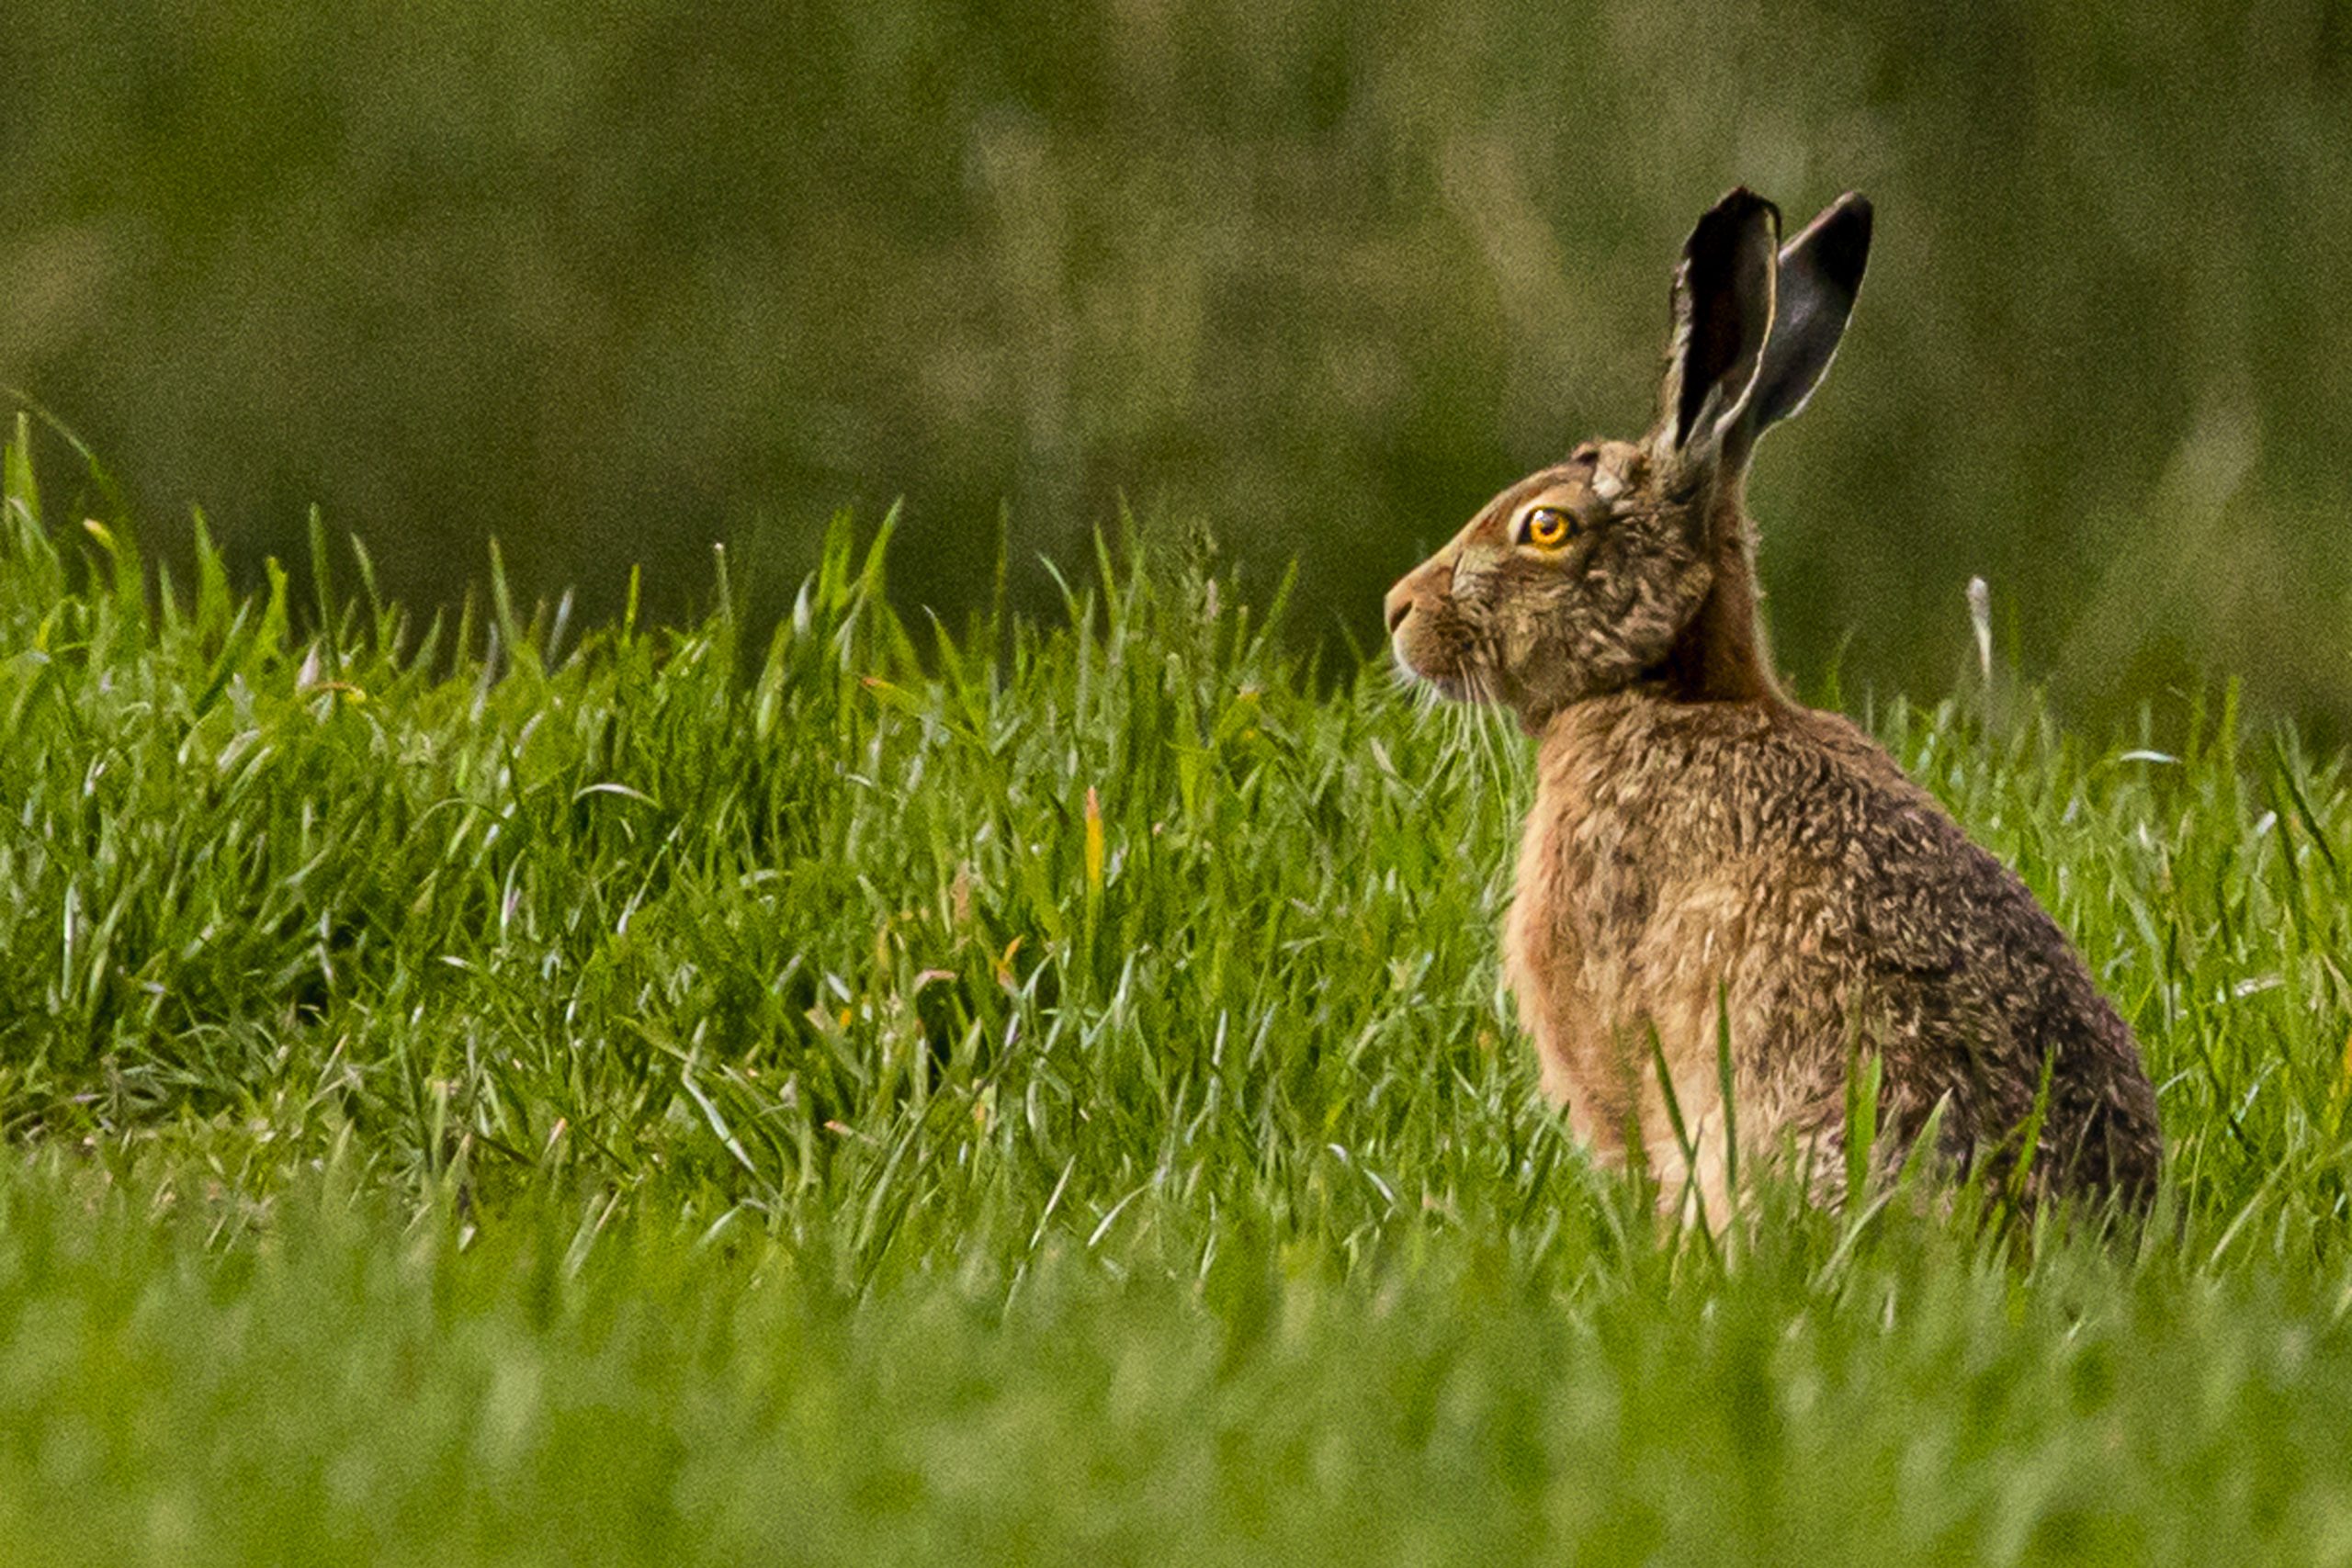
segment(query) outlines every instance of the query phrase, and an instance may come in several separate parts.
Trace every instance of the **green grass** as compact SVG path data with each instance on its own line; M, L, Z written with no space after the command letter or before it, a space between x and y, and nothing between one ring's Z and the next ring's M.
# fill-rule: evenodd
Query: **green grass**
M774 640L747 648L725 608L694 628L574 627L489 592L479 614L423 626L377 601L363 556L321 539L322 604L235 594L209 553L192 585L142 572L125 526L42 506L20 437L7 459L0 568L0 1542L52 1560L563 1561L2214 1561L2352 1562L2352 1247L2346 1246L2352 806L2341 766L2219 712L2169 714L2177 749L2086 746L2016 694L1870 715L1897 753L2047 899L2145 1041L2173 1150L2158 1220L2111 1239L1898 1199L1818 1213L1765 1189L1718 1238L1653 1224L1646 1194L1589 1168L1546 1111L1496 977L1495 931L1523 790L1523 740L1411 703L1379 668L1316 680L1217 580L1171 562L1086 572L1063 626L902 624L845 525Z

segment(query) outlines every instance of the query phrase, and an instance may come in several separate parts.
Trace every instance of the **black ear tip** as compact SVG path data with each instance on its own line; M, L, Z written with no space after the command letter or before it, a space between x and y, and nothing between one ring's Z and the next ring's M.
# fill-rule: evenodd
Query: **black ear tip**
M1744 186L1734 187L1701 216L1685 246L1686 257L1731 247L1743 233L1752 232L1760 226L1764 234L1776 239L1781 222L1777 206Z
M1779 214L1775 205L1746 186L1737 186L1727 193L1709 209L1706 219L1736 222L1745 221L1763 214L1777 221Z
M1838 214L1841 224L1850 231L1857 244L1866 250L1873 230L1874 209L1869 199L1858 192L1849 192L1835 204L1834 210Z
M1846 279L1849 287L1859 282L1866 264L1873 231L1873 209L1869 200L1859 193L1849 192L1823 210L1783 252L1783 262L1800 253L1811 257L1811 264L1828 276Z

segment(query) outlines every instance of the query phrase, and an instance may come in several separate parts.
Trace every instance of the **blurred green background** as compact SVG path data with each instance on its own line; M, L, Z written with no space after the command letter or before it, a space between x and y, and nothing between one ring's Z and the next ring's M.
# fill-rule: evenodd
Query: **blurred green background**
M1038 553L1074 562L1125 500L1154 528L1205 521L1254 581L1300 560L1306 637L1376 645L1378 593L1498 487L1588 433L1635 434L1650 411L1669 265L1691 218L1735 181L1775 196L1796 222L1849 186L1878 201L1880 242L1847 354L1815 407L1766 447L1753 490L1781 661L1803 680L1942 693L1971 657L1963 583L1989 578L2005 642L2076 717L2109 723L2181 686L2241 674L2256 701L2343 736L2352 711L2352 0L2281 0L2258 7L1561 5L1402 7L1340 0L1114 0L1083 8L990 4L356 0L11 0L0 61L0 373L94 445L167 547L198 503L249 572L266 552L300 558L307 506L366 538L397 594L438 601L482 577L492 534L526 590L613 609L637 560L658 611L707 601L714 538L772 582L798 570L831 509L907 501L897 587L952 617L988 597L1001 537L1017 604L1050 603Z

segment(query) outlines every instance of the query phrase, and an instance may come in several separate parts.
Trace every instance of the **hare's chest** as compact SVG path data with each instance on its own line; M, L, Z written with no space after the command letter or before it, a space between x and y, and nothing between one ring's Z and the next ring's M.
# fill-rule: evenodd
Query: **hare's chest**
M1627 867L1597 849L1590 815L1540 797L1521 843L1512 903L1501 934L1505 971L1524 1027L1536 1043L1544 1091L1550 1100L1568 1107L1573 1123L1588 1140L1609 1142L1623 1123L1626 1076L1614 1024L1626 1014L1632 976L1623 943L1605 912L1615 904L1630 918L1637 918L1638 893Z
M1524 1026L1534 1040L1546 1097L1566 1105L1578 1134L1605 1150L1618 1145L1627 1125L1647 1123L1656 1089L1656 1055L1662 1053L1681 1105L1713 1101L1720 1080L1713 1045L1721 982L1734 978L1741 936L1740 901L1732 886L1706 869L1724 863L1699 844L1680 846L1696 853L1661 853L1655 824L1561 791L1544 791L1530 818L1521 849L1514 901L1503 932L1504 963Z

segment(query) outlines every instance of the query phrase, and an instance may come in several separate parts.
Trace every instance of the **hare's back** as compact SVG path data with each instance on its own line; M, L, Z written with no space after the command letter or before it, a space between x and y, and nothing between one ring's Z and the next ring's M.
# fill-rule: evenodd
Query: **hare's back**
M2016 874L1975 841L1882 750L1842 716L1807 713L1786 729L1792 750L1816 759L1792 771L1813 784L1808 796L1787 799L1786 840L1792 880L1818 888L1826 987L1852 1018L1871 1023L1900 1111L1917 1118L1943 1102L1951 1152L1966 1156L2013 1139L2045 1094L2037 1163L2056 1185L2144 1190L2154 1179L2159 1144L2154 1100L2136 1043L2062 929Z

